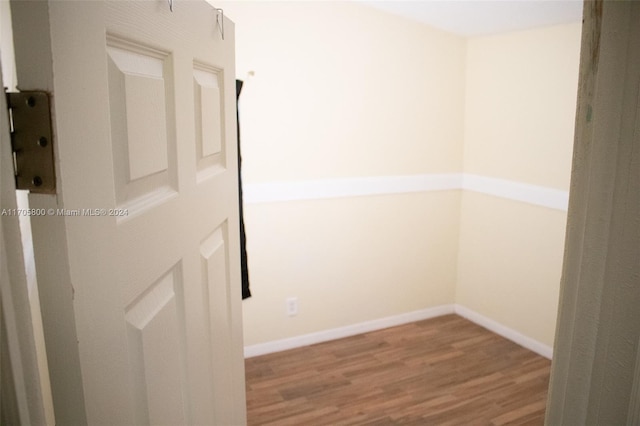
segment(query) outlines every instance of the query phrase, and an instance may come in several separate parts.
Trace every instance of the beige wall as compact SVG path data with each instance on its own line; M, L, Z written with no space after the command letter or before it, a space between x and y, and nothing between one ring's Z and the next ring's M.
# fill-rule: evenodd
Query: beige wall
M240 104L244 183L292 182L345 177L410 175L461 171L462 163L465 39L425 27L358 4L343 2L216 2L236 24L237 76L245 81ZM246 204L246 213L252 296L243 303L246 346L347 325L454 302L460 190L439 192L258 204ZM299 298L299 314L293 318L285 315L285 298L294 296Z
M259 204L247 209L247 219L253 297L244 302L245 344L260 343L353 324L454 302L457 250L459 191L444 191L430 194L410 194L280 203ZM285 298L296 295L299 299L299 314L293 318L285 315Z
M471 173L559 189L568 190L574 129L581 27L579 23L468 40L466 81L467 93L465 117L464 172ZM567 212L465 191L462 201L456 302L549 346L553 346Z
M570 169L575 116L581 25L579 23L470 39L467 44L464 161L464 172L512 180L564 190L569 188Z
M464 192L462 200L456 298L457 303L537 341L549 346L553 345L558 302L560 276L563 258L566 212L471 192Z
M462 116L464 109L464 70L465 52L463 39L360 5L347 2L270 2L220 2L226 14L236 22L237 44L237 75L246 82L241 99L244 175L248 182L289 181L337 177L395 175L459 171L462 163Z
M244 184L295 183L340 178L471 173L566 191L570 169L580 35L579 24L467 40L350 2L217 2L236 23L238 77L246 81L240 103ZM444 305L460 304L543 344L552 345L566 212L460 190L249 204L245 204L253 297L244 302L245 345L253 345ZM285 315L285 298L299 297L299 314L292 318Z

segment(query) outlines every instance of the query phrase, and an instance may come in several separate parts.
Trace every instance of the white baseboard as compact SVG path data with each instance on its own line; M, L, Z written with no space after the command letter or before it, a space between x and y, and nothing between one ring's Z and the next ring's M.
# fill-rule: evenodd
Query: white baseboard
M526 336L487 317L461 305L457 304L454 307L454 312L459 315L487 329L524 347L550 360L553 354L553 348L542 343L536 340Z
M317 332L289 338L268 342L253 345L245 346L244 351L245 358L268 354L338 339L368 332L377 330L454 313L454 305L443 305L435 307L423 309L389 317L364 322L342 327Z
M338 339L377 330L454 313L459 315L548 359L552 358L553 348L522 334L472 310L460 305L454 305L445 305L419 310L384 318L364 322L351 325L269 342L245 346L244 351L245 358L254 357Z

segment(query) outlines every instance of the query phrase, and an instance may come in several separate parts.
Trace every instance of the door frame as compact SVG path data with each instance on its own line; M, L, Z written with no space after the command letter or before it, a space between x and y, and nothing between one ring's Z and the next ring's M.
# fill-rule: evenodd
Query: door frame
M16 190L13 169L5 91L3 91L0 102L0 209L6 209L0 219L0 316L2 339L2 373L0 377L0 388L4 411L0 414L0 418L10 424L55 424L44 340L37 283L35 275L35 260L33 256L29 218L21 213L28 209L26 193ZM0 76L0 87L15 89L15 63L10 3L0 2L0 54L2 65Z

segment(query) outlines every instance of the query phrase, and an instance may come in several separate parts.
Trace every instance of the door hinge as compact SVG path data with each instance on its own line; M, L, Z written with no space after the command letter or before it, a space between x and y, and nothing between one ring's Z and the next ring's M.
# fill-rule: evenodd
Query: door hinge
M7 93L7 100L11 125L11 141L14 161L16 188L30 191L34 193L56 194L56 183L49 94L42 91L26 91L14 93Z

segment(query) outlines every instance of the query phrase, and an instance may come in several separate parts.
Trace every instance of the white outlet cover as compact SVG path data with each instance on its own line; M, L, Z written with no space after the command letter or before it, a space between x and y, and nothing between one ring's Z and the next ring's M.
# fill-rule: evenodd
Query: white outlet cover
M286 314L289 316L293 316L297 315L298 311L298 301L297 297L291 297L286 299Z

